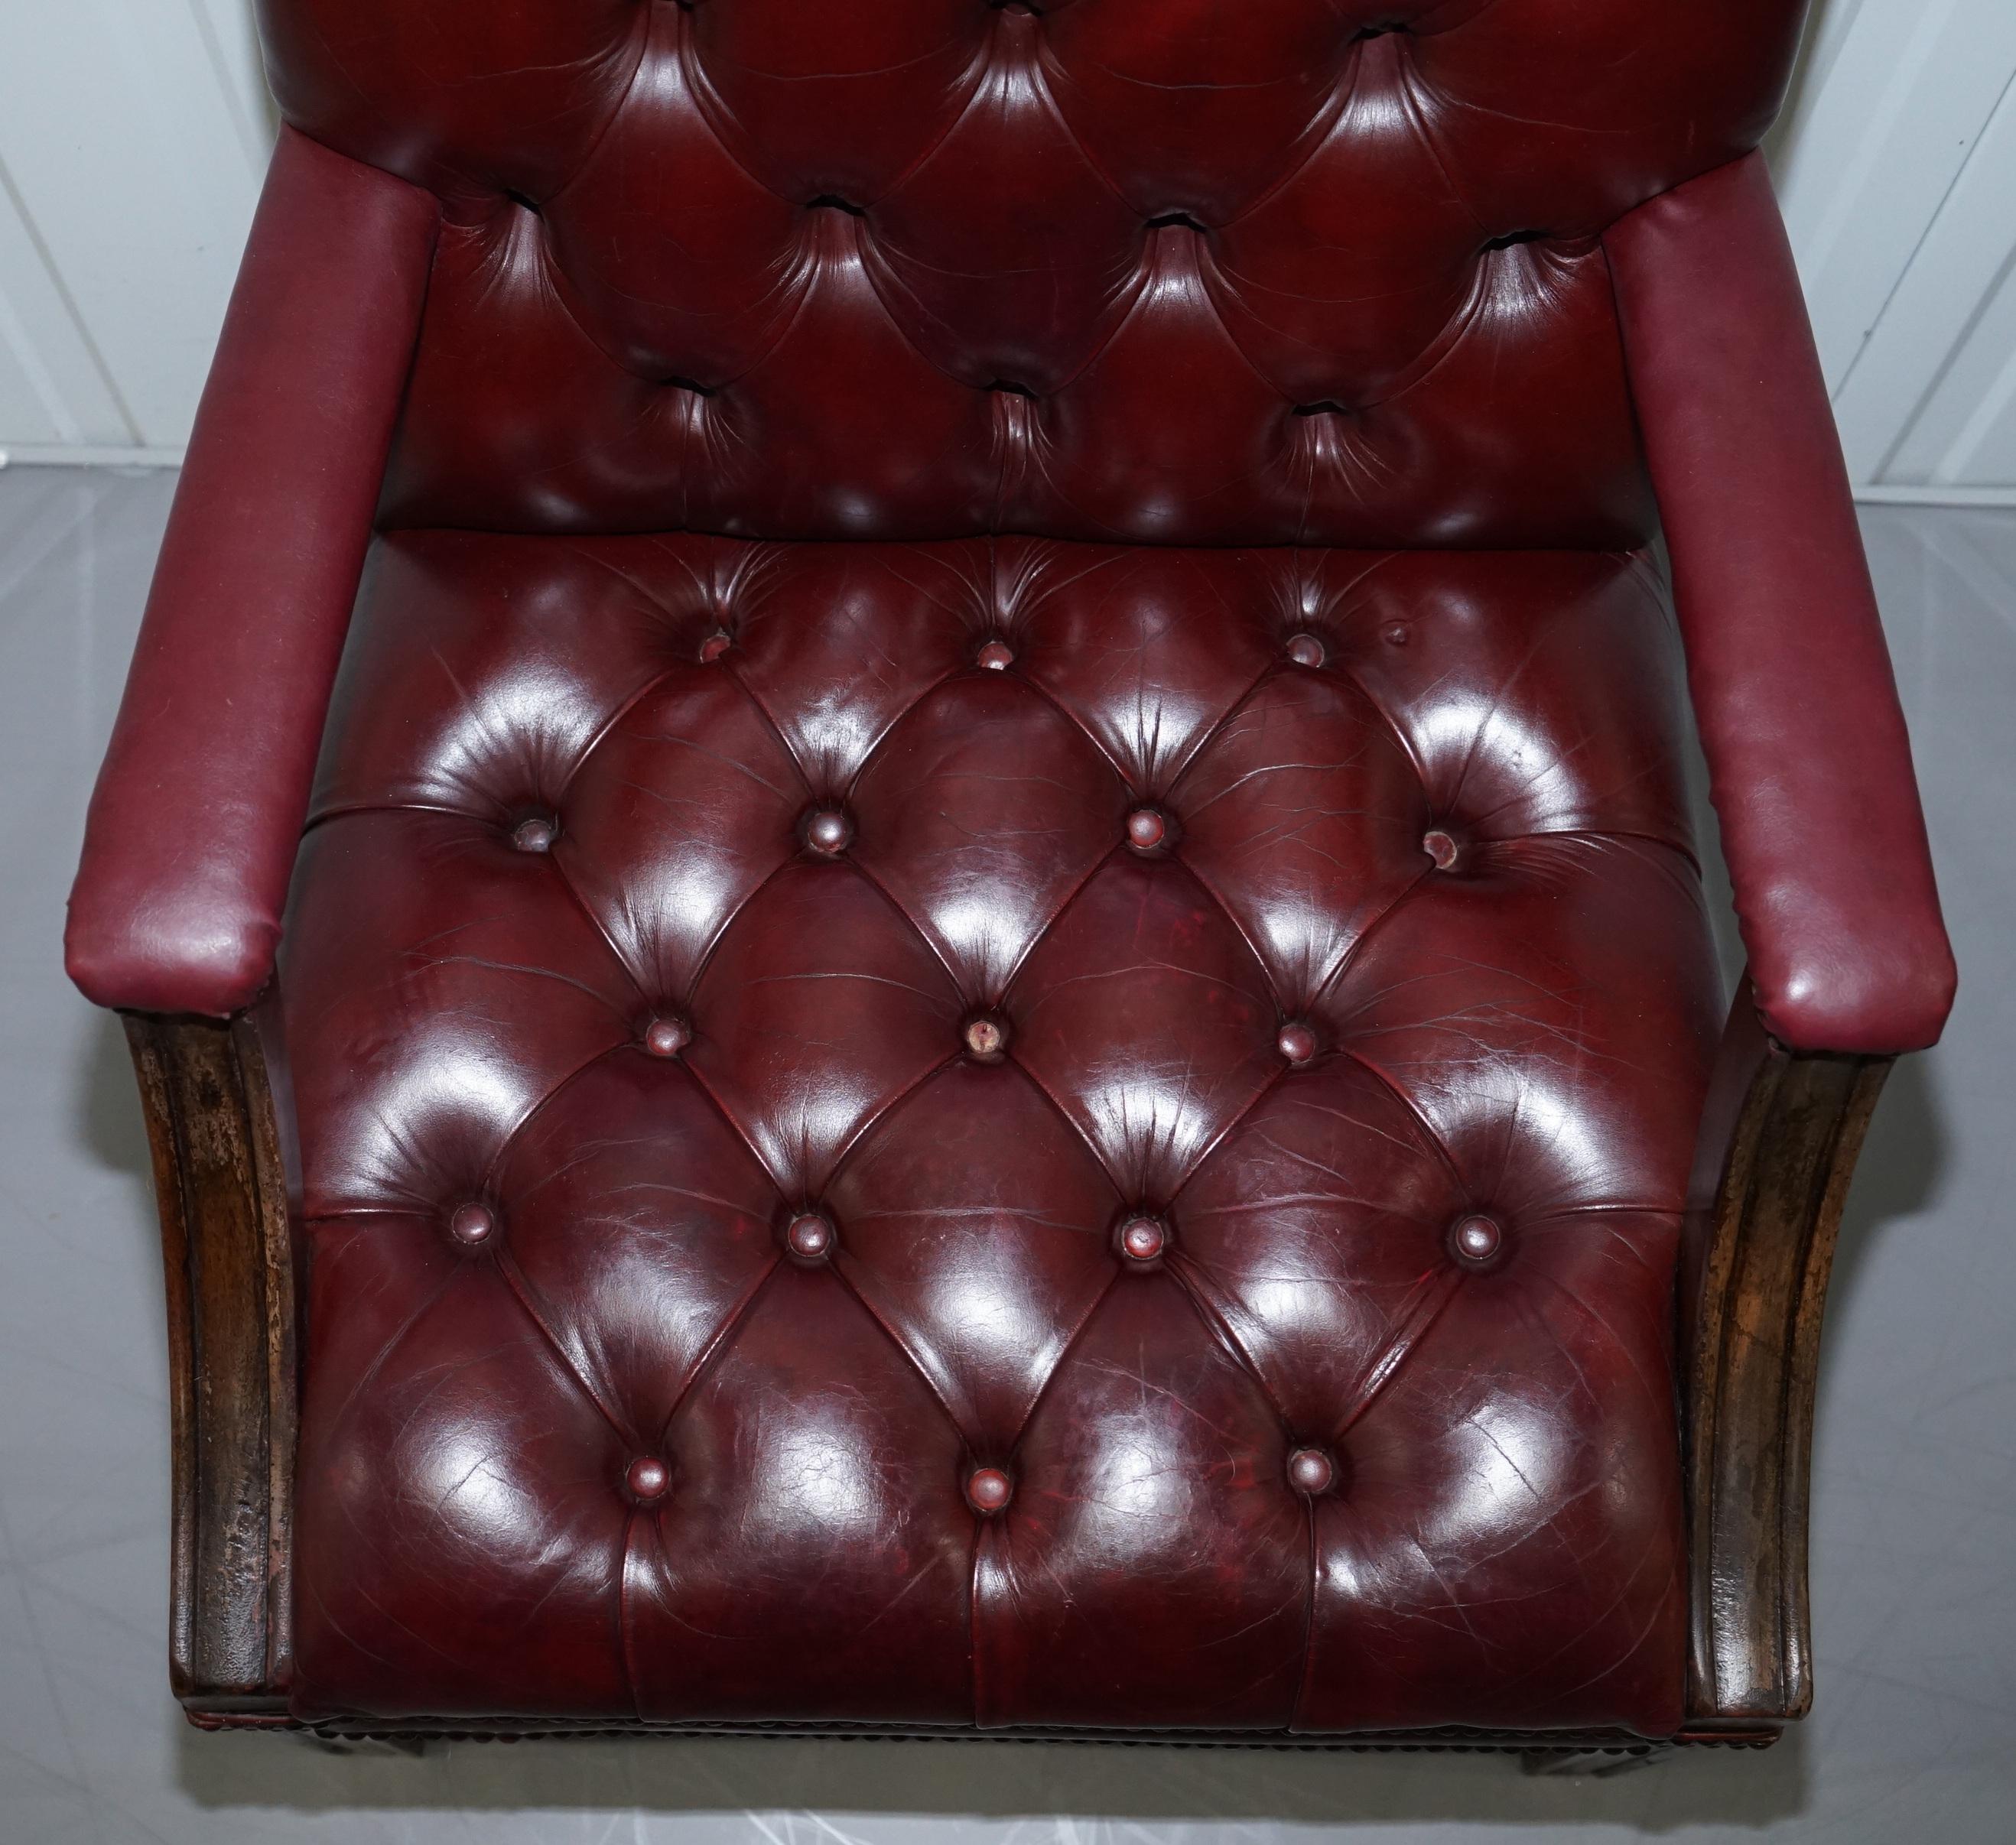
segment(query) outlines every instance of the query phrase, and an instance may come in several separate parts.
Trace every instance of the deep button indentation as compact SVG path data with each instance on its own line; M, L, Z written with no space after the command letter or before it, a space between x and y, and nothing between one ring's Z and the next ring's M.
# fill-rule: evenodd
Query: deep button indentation
M1015 657L1013 649L1005 642L997 638L990 640L980 648L976 656L977 663L981 667L995 671L1004 671L1013 664Z
M1009 1476L1000 1469L983 1468L975 1470L967 1479L965 1491L967 1498L974 1509L984 1515L994 1515L1005 1508L1012 1496L1013 1485Z
M820 808L808 814L804 824L805 842L813 851L825 856L835 856L845 851L852 842L855 831L851 819L845 812L836 808Z
M1382 631L1382 638L1388 645L1397 647L1403 647L1408 644L1411 637L1411 630L1408 624L1400 621L1394 621L1385 625Z
M1313 634L1304 632L1293 636L1287 644L1286 652L1289 658L1296 664L1308 668L1319 668L1325 664L1327 651L1322 640Z
M452 1214L449 1223L450 1232L460 1242L472 1247L489 1243L496 1231L497 1223L495 1214L489 1207L480 1202L469 1201L458 1206Z
M1458 843L1450 833L1441 829L1433 829L1424 834L1421 843L1423 851L1438 870L1449 871L1456 867L1460 854Z
M1496 1219L1482 1214L1470 1214L1457 1220L1450 1230L1449 1245L1453 1254L1467 1267L1482 1268L1492 1264L1500 1253L1503 1242L1503 1227Z
M1291 414L1295 417L1305 419L1348 415L1351 413L1345 405L1332 398L1292 406Z
M535 854L549 852L558 836L558 822L550 815L531 815L518 822L509 836L512 847L518 851Z
M1005 1023L995 1016L987 1015L970 1020L963 1028L963 1040L967 1053L974 1061L988 1064L999 1062L1006 1052L1009 1034Z
M1295 1490L1312 1498L1329 1491L1335 1480L1336 1470L1330 1456L1319 1448L1308 1447L1295 1449L1288 1458L1287 1473L1290 1482Z
M1318 1049L1318 1042L1314 1030L1302 1022L1291 1022L1283 1025L1277 1034L1276 1047L1280 1055L1293 1066L1305 1065L1313 1059Z
M702 664L712 664L725 654L733 645L733 638L725 629L717 628L704 638L698 650L698 657Z
M836 1234L831 1221L820 1214L808 1212L794 1217L787 1229L786 1243L793 1255L805 1261L822 1261L830 1255L836 1243Z
M1145 854L1157 851L1168 843L1171 830L1167 817L1152 807L1141 807L1129 812L1125 822L1125 834L1128 845L1136 851Z
M641 1502L648 1503L663 1498L669 1486L670 1472L665 1462L657 1456L643 1455L633 1459L625 1473L625 1484L632 1496Z
M1543 231L1535 229L1526 229L1509 232L1488 240L1482 246L1485 251L1497 251L1521 245L1543 240L1548 234Z
M1157 1218L1143 1216L1130 1219L1121 1226L1119 1239L1121 1253L1130 1262L1144 1265L1157 1261L1165 1252L1169 1239L1166 1226Z
M812 1209L794 1217L784 1236L784 1246L801 1262L824 1262L832 1253L835 1239L832 1223Z
M650 1056L663 1059L675 1058L689 1041L691 1032L685 1021L675 1016L661 1016L651 1020L641 1034L643 1047Z

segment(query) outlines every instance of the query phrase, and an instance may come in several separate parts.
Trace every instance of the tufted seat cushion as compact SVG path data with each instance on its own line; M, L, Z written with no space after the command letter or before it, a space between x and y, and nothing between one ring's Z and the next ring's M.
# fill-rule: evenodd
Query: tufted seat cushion
M1720 1002L1679 782L1679 654L1660 581L1632 552L1124 548L1024 538L833 545L405 530L380 540L349 642L286 931L283 980L311 1270L294 1569L297 1714L837 1725L1157 1726L1265 1732L1679 1724L1687 1609L1670 1325L1679 1212Z

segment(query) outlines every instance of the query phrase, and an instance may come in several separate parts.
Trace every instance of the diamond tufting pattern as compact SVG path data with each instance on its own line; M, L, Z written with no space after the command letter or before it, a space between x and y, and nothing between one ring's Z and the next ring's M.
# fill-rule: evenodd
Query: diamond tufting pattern
M1676 1722L1683 1607L1669 1318L1677 1217L1718 1004L1678 785L1676 653L1658 579L1628 556L1139 549L1008 538L926 545L765 545L686 535L589 539L428 531L382 542L347 658L288 932L284 979L313 1269L297 1552L298 1709L326 1713L1294 1728ZM1143 810L1165 823L1145 851L1129 825Z
M1629 208L1754 146L1783 92L1801 6L1787 0L264 0L269 68L289 119L319 140L436 189L448 213L386 509L393 523L587 531L688 528L769 538L935 538L1006 530L1093 541L1611 547L1643 543L1656 523L1630 409L1600 233Z
M297 1717L1336 1732L1450 1726L1672 1732L1680 1721L1687 1606L1671 1328L1679 1225L1720 1002L1679 784L1681 671L1602 237L1622 213L1753 148L1780 101L1802 9L1773 0L261 0L270 73L293 128L437 195L444 215L412 367L286 919L279 991L297 1120L308 1304L293 1576Z

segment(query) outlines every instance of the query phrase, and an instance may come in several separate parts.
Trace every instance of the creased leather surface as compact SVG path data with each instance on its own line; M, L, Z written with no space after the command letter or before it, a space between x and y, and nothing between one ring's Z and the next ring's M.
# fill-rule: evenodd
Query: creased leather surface
M1034 7L962 0L265 0L270 67L289 119L333 146L439 190L448 212L386 508L394 523L579 530L700 529L768 538L942 538L995 530L1171 542L1607 547L1643 543L1655 523L1626 392L1600 234L1623 211L1754 146L1782 93L1801 7L1792 0L1055 0Z
M1795 1048L1885 1055L1923 1048L1936 1041L1953 1002L1957 974L1942 921L1907 736L1834 423L1790 248L1762 156L1752 155L1651 202L1608 234L1645 440L1665 523L1697 719L1759 1009L1771 1034Z
M103 1005L224 1015L248 1005L268 980L328 698L366 548L440 214L430 195L282 131L182 472L121 711L91 804L81 868L71 897L65 950L70 976Z
M1677 648L1650 566L1625 556L1136 550L1009 538L927 546L754 545L697 537L567 539L427 532L382 543L342 674L283 965L313 1261L296 1565L299 1711L1348 1728L1678 1722L1684 1609L1669 1328L1676 1224L1719 1005L1676 775ZM1005 1476L1006 1505L978 1506L982 1469ZM797 1224L815 1213L829 1240L808 1259Z

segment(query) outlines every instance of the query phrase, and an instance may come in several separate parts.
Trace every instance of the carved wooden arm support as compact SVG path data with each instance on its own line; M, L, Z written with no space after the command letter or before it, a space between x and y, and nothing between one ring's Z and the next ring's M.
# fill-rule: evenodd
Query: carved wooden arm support
M193 1721L283 1716L290 1656L288 1581L296 1393L296 1294L286 1178L264 1056L254 1026L243 1013L226 1021L188 1015L128 1014L124 1020L146 1120L163 1236L168 1318L173 1456L171 1615L171 1684Z
M1863 1138L1892 1058L1791 1052L1769 1038L1759 1021L1746 981L1729 1023L1703 1128L1681 1303L1692 1575L1689 1712L1693 1721L1746 1726L1803 1717L1813 1696L1806 1571L1810 1449L1823 1309L1842 1207Z

